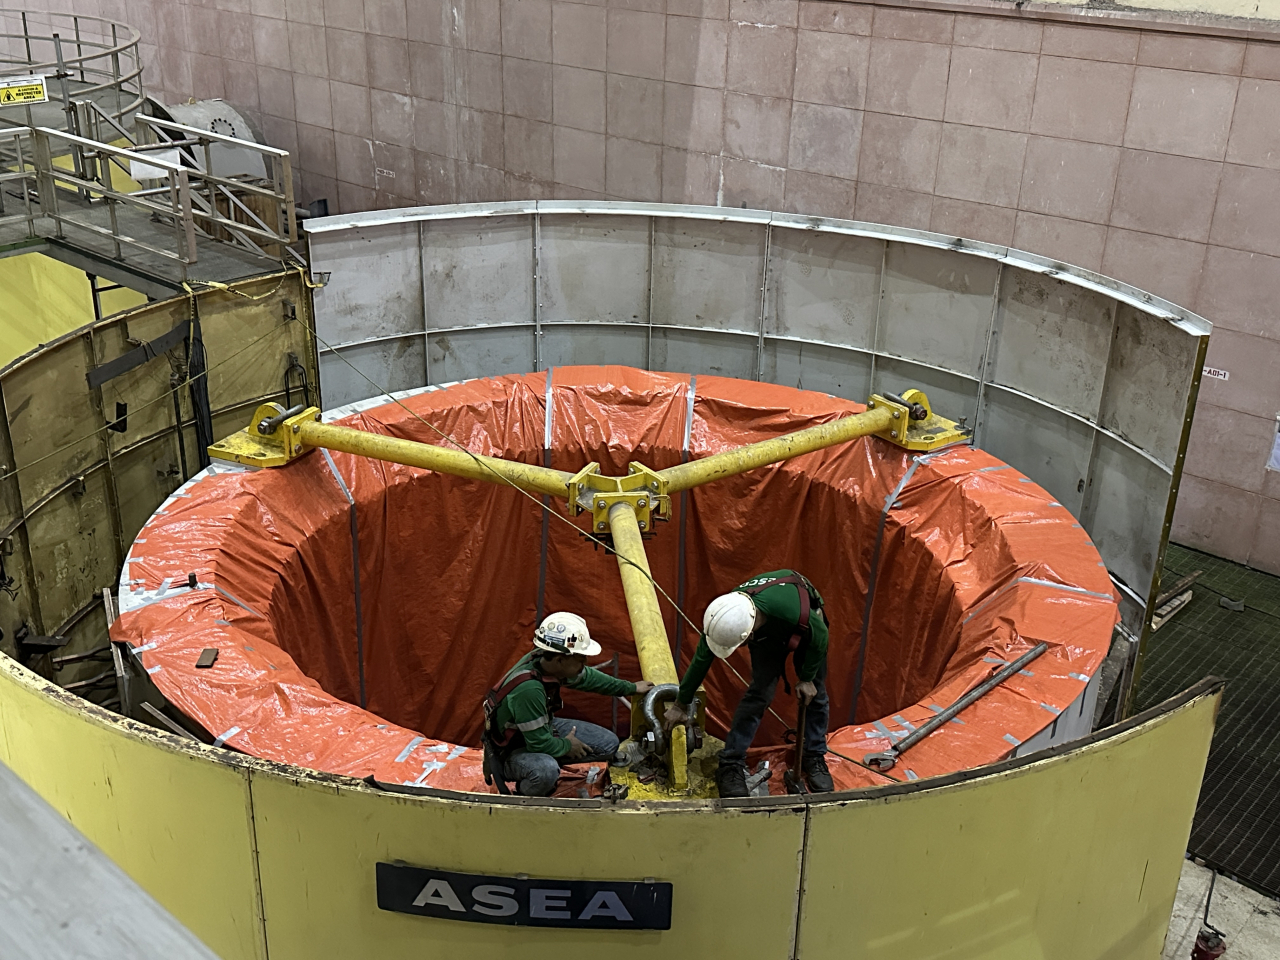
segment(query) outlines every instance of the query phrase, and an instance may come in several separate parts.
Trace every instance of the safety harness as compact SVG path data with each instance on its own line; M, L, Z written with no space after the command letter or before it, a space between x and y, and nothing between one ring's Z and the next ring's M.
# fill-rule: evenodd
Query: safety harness
M767 589L778 585L791 584L795 586L798 592L799 604L799 615L795 630L789 639L787 649L789 654L794 653L802 643L811 638L810 615L812 610L824 611L820 596L807 578L800 574L794 573L785 576L771 578L757 582L750 581L738 590L753 597ZM791 684L784 665L781 678L787 694L791 693Z
M821 611L823 607L820 596L807 578L798 573L772 578L762 581L749 581L739 590L753 597L765 590L778 585L791 584L796 586L799 599L799 616L795 631L790 638L788 644L788 653L797 650L803 640L807 640L811 636L810 615L812 608Z
M482 739L484 750L483 772L486 784L495 784L500 794L509 794L504 777L505 773L504 762L523 739L523 735L515 724L510 724L500 730L495 728L498 707L504 699L520 685L530 680L538 681L543 685L548 703L548 715L553 714L563 706L559 682L545 677L536 671L529 668L506 677L488 691L483 702L484 724Z

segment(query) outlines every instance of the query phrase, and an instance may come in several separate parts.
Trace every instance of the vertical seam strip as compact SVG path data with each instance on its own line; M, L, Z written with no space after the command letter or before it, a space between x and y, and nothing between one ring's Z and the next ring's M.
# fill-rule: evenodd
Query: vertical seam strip
M542 503L539 572L537 594L537 619L539 624L545 615L545 592L548 561L549 517L551 508L551 498L544 494L541 498ZM543 456L543 466L550 468L553 424L553 367L549 367L546 372Z
M680 667L680 656L685 622L680 614L684 609L686 596L686 542L688 493L687 489L680 492L679 508L680 516L678 534L677 606L678 610L675 621L675 639L674 660L678 672ZM687 463L690 457L691 431L696 392L696 375L691 375L687 389L686 414L682 444L682 463Z
M352 546L353 588L355 615L356 648L358 665L359 704L362 709L367 708L366 677L363 632L362 598L359 549L358 518L354 499L345 481L338 470L329 449L321 447L322 454L348 505L350 532Z
M878 526L870 567L866 600L864 606L858 655L853 687L848 723L853 725L863 679L865 660L869 637L869 627L876 589L878 568L888 514L919 465L921 458L916 456L894 489L885 500Z

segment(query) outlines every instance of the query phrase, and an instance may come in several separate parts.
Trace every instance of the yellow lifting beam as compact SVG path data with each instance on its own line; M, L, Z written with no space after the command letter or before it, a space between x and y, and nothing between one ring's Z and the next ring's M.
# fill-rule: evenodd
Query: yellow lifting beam
M450 447L417 442L320 422L320 411L312 406L289 417L275 404L264 404L258 408L249 427L209 447L209 456L259 467L280 466L314 448L324 448L493 483L511 483L528 492L567 497L573 475L567 472L468 452Z
M593 532L611 534L643 677L655 684L675 684L678 677L643 542L657 520L670 516L670 494L872 434L908 450L928 451L966 440L970 432L962 425L935 415L924 393L909 389L900 396L889 394L871 396L865 412L658 471L633 462L624 477L603 476L594 462L576 474L320 422L321 412L315 407L285 410L275 403L260 405L248 427L208 447L211 457L257 467L281 466L317 447L494 483L509 483L527 492L566 498L570 515L590 511ZM671 732L667 763L671 789L683 793L689 786L685 728L679 726Z

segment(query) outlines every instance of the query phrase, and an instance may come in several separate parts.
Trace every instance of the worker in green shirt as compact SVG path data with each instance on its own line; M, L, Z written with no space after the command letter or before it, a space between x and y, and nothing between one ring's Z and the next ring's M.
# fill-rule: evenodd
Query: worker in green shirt
M790 569L760 574L712 601L704 615L704 630L691 663L684 676L677 697L664 713L668 726L686 722L694 695L716 657L724 659L745 642L751 657L752 679L737 707L720 759L716 778L721 798L747 797L745 756L764 714L774 696L778 680L784 677L787 657L794 657L797 697L806 704L805 730L796 733L805 738L803 774L812 792L829 792L835 788L825 759L829 704L826 688L828 629L820 594L806 578Z
M562 763L614 759L620 742L613 732L592 723L559 719L554 713L563 706L558 692L562 684L576 690L612 696L626 696L647 693L654 685L647 681L632 682L616 678L586 665L587 657L600 654L602 646L591 638L586 622L577 614L561 612L548 615L534 632L533 650L514 665L484 700L485 726L484 738L486 782L497 782L499 792L507 793L506 781L517 782L517 793L526 796L549 796L555 789Z

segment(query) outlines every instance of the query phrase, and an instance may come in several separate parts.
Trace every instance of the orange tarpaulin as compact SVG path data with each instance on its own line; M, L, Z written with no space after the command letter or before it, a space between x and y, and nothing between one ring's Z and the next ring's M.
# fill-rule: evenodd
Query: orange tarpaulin
M564 502L553 501L544 554L541 500L509 488L336 453L315 452L283 468L250 472L217 464L172 496L140 532L124 567L114 639L130 643L162 693L223 743L253 755L341 774L464 790L484 790L478 744L484 691L529 647L544 573L543 609L580 612L628 679L640 676L615 560L566 523ZM872 437L696 488L687 496L685 611L696 624L711 598L762 570L792 567L806 573L824 595L831 625L828 684L832 702L831 747L853 760L880 749L1042 640L1048 653L908 753L911 776L936 775L1000 760L1076 703L1107 651L1117 614L1112 585L1085 530L1044 490L982 451L962 445L920 457ZM424 420L474 452L542 463L549 426L551 467L573 472L595 459L607 474L621 474L632 460L660 468L694 458L861 411L862 404L775 385L698 376L689 428L690 377L592 366L542 373L469 381L354 413L339 423L431 444L445 442ZM678 597L679 504L647 544L653 576L672 598ZM722 736L743 686L722 664L707 676L709 728ZM881 543L856 723L848 725L868 586L877 540ZM349 501L355 500L359 545L365 703L361 710ZM568 694L566 714L608 724L608 698ZM830 757L838 787L886 782L857 765ZM780 762L783 726L768 714L755 743ZM682 670L698 639L685 624L680 645ZM206 647L220 649L212 669L194 667ZM791 722L795 702L779 694L774 709ZM750 674L744 650L731 659L743 677ZM664 601L669 636L676 636L675 610Z

